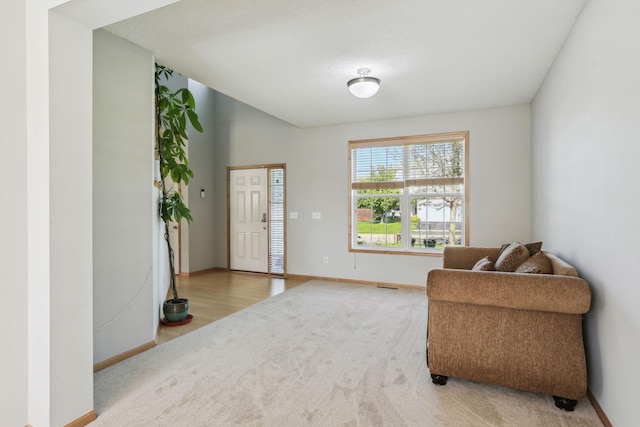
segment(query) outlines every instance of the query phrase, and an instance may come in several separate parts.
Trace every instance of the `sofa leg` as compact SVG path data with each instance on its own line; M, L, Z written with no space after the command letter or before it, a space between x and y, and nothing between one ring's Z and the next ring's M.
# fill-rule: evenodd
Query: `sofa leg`
M554 402L555 402L555 406L566 411L574 411L577 401L572 399L568 399L556 396L553 396Z
M446 376L431 374L432 382L437 385L442 386L446 385L446 384L448 377Z

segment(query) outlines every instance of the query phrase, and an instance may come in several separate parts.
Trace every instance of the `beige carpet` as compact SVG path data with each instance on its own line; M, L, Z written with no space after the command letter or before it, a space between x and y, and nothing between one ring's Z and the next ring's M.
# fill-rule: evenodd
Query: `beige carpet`
M451 378L445 387L431 384L424 356L427 303L423 291L402 289L392 290L360 285L311 281L104 370L95 374L95 408L99 415L94 426L229 426L240 425L263 426L602 426L588 400L580 401L574 413L556 409L550 396L524 392Z

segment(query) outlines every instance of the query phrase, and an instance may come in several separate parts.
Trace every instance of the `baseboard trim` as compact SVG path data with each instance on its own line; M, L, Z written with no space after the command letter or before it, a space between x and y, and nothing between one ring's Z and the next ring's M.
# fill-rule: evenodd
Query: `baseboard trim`
M590 389L587 389L587 395L588 399L592 405L602 423L603 423L604 427L614 427L610 421L606 415L604 411L593 394Z
M95 410L91 410L91 411L75 420L65 425L65 427L83 427L96 420L97 418L97 414Z
M367 285L385 287L396 288L415 289L424 290L426 286L393 283L373 281L368 281L353 279L346 279L329 277L315 276L290 274L286 275L286 279L287 278L299 280L320 280L336 282L342 282L346 283Z
M229 272L229 269L219 267L216 267L212 268L191 272L182 272L178 275L181 276L188 277L200 275L215 272Z
M285 274L283 275L274 275L274 277L281 277L285 279L306 280L320 280L336 282L341 282L355 284L360 284L374 286L394 288L417 289L424 290L426 286L374 281L368 281L353 279L348 279L331 277L315 276L292 274ZM191 272L181 272L178 276L189 277L196 276L216 272L230 272L231 270L227 268L217 267ZM256 273L241 271L236 271L237 273L254 274L265 275L265 273Z
M155 347L157 344L155 340L112 357L104 361L94 364L94 373L120 362L133 356Z

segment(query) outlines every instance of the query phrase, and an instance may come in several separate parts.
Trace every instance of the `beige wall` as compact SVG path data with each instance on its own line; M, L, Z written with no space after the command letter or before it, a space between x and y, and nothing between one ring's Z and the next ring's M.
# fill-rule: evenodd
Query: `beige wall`
M640 153L638 138L640 131L640 44L640 28L637 23L640 12L640 3L634 0L591 0L586 6L533 103L532 140L533 186L532 211L533 237L544 241L546 247L575 264L580 274L590 283L593 293L592 308L585 321L589 387L614 426L637 426L637 385L640 381L640 367L637 362L640 351L640 312L637 307L640 296L638 284L636 244L640 237L637 225L640 208L636 168Z

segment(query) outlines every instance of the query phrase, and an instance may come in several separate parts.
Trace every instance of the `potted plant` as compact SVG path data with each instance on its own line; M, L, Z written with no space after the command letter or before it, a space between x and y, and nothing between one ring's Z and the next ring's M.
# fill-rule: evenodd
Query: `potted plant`
M189 303L188 299L178 297L176 282L176 272L174 262L174 253L169 236L169 222L179 223L183 219L191 222L192 218L189 208L185 205L181 190L182 183L187 185L194 172L189 168L186 150L187 132L187 119L197 131L202 132L202 128L195 110L195 101L193 95L186 87L173 92L164 84L172 75L173 71L156 63L155 76L156 139L156 147L161 179L158 186L161 191L159 207L159 214L164 224L164 237L167 245L170 274L170 285L173 297L165 301L163 305L163 311L167 322L174 323L183 321L188 316Z

